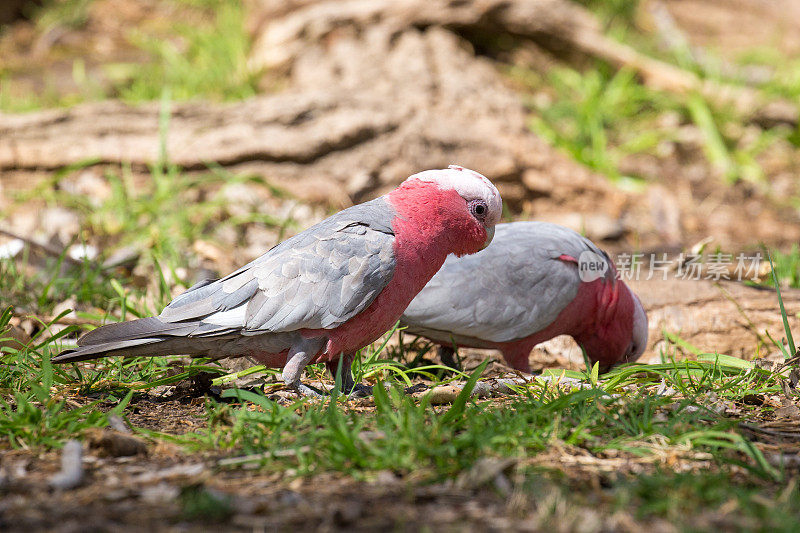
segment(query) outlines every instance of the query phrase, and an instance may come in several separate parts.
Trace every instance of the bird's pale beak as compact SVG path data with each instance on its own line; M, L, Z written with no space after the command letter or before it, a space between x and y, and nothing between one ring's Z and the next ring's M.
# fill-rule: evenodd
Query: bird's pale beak
M493 226L491 227L486 229L487 236L485 241L482 248L486 248L491 242L494 236L495 232L495 227Z

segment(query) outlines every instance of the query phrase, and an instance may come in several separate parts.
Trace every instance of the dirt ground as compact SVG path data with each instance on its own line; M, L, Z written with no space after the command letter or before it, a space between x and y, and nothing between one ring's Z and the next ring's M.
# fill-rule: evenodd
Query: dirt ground
M236 454L191 452L162 440L151 441L109 428L86 431L83 459L85 479L77 488L62 490L52 488L50 481L61 468L60 451L4 450L0 467L0 526L4 531L15 532L46 530L55 532L152 530L157 531L268 531L300 528L327 531L373 531L380 529L411 531L443 528L447 530L538 531L546 528L561 531L677 531L673 524L662 519L639 520L629 510L613 508L613 482L665 468L677 472L711 468L708 454L676 450L660 456L644 456L612 450L604 454L592 454L579 447L561 446L528 458L513 460L489 460L455 478L438 483L426 482L426 472L413 471L404 476L388 471L375 472L362 479L352 478L347 472L324 474L308 478L296 477L291 470L275 471L244 467L232 469L225 465ZM203 397L159 401L146 396L134 401L128 410L130 422L136 426L176 435L190 432L202 423ZM797 444L800 433L800 413L795 406L790 412L748 418L751 439L760 442L767 456L789 457L800 451ZM696 526L727 529L735 525L725 511L710 510L695 520ZM522 468L537 466L542 475L522 474ZM135 438L134 454L123 443ZM794 472L799 465L789 462L786 473ZM564 489L575 491L570 497L565 496ZM493 401L501 406L506 400L500 398ZM753 402L775 401L761 397ZM369 406L356 408L368 413Z

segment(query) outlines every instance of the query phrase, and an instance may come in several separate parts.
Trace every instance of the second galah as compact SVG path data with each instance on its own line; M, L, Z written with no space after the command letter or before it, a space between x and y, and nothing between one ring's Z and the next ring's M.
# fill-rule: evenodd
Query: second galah
M426 337L440 344L444 361L452 365L452 346L499 349L508 364L519 371L530 372L528 356L535 345L559 335L570 335L584 349L589 360L605 370L618 363L635 361L645 351L648 335L647 317L641 302L625 283L617 279L615 266L608 256L590 241L568 228L544 222L519 222L498 225L492 246L474 255L461 258L451 257L412 302L400 320L408 332Z
M145 356L176 354L217 357L249 356L267 366L283 368L282 380L307 395L315 392L300 383L303 368L310 362L326 362L332 371L343 356L343 389L351 390L350 360L355 351L376 340L396 323L405 308L451 254L462 255L477 252L490 243L502 209L499 192L485 176L455 165L447 169L425 171L411 176L387 195L344 210L281 243L247 265L221 279L201 282L173 300L158 316L100 327L79 339L77 349L64 352L52 361L63 363L116 355Z

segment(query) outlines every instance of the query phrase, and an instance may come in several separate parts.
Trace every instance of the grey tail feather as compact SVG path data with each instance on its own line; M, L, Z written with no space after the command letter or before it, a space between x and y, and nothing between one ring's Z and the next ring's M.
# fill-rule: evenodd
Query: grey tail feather
M201 325L197 322L172 323L164 322L155 317L150 317L131 321L105 325L86 334L78 340L78 349L66 350L51 360L55 363L63 363L80 361L115 355L138 356L150 356L192 353L191 344L186 342L185 337L196 330Z
M209 347L204 343L182 337L144 337L144 338L110 342L79 347L75 349L65 350L52 360L53 363L67 363L94 359L111 356L148 357L170 355L188 355L194 357L209 355Z
M163 322L155 316L131 321L104 325L82 336L78 341L78 346L82 347L155 336L159 335L176 336L184 336L194 331L200 325L196 322L192 323L175 323Z
M51 360L54 363L68 363L100 358L113 355L144 356L149 355L158 355L164 353L156 347L151 345L163 343L163 339L153 338L138 339L83 346L73 350L65 350ZM153 353L154 350L160 353Z

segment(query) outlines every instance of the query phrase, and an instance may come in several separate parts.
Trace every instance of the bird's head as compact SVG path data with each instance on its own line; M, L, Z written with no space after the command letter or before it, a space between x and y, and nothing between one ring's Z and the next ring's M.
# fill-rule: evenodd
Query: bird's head
M616 297L612 299L607 308L597 313L600 317L589 330L576 339L585 350L591 363L599 362L601 370L607 370L619 364L635 362L645 351L648 339L648 319L640 300L623 281L617 281L613 288L606 284L605 291L617 291Z
M488 246L493 237L495 225L499 222L502 212L502 200L496 187L484 176L474 171L456 165L452 165L446 169L424 171L411 176L389 195L391 200L401 217L413 220L420 231L431 236L435 234L448 241L449 251L458 255L474 253Z

